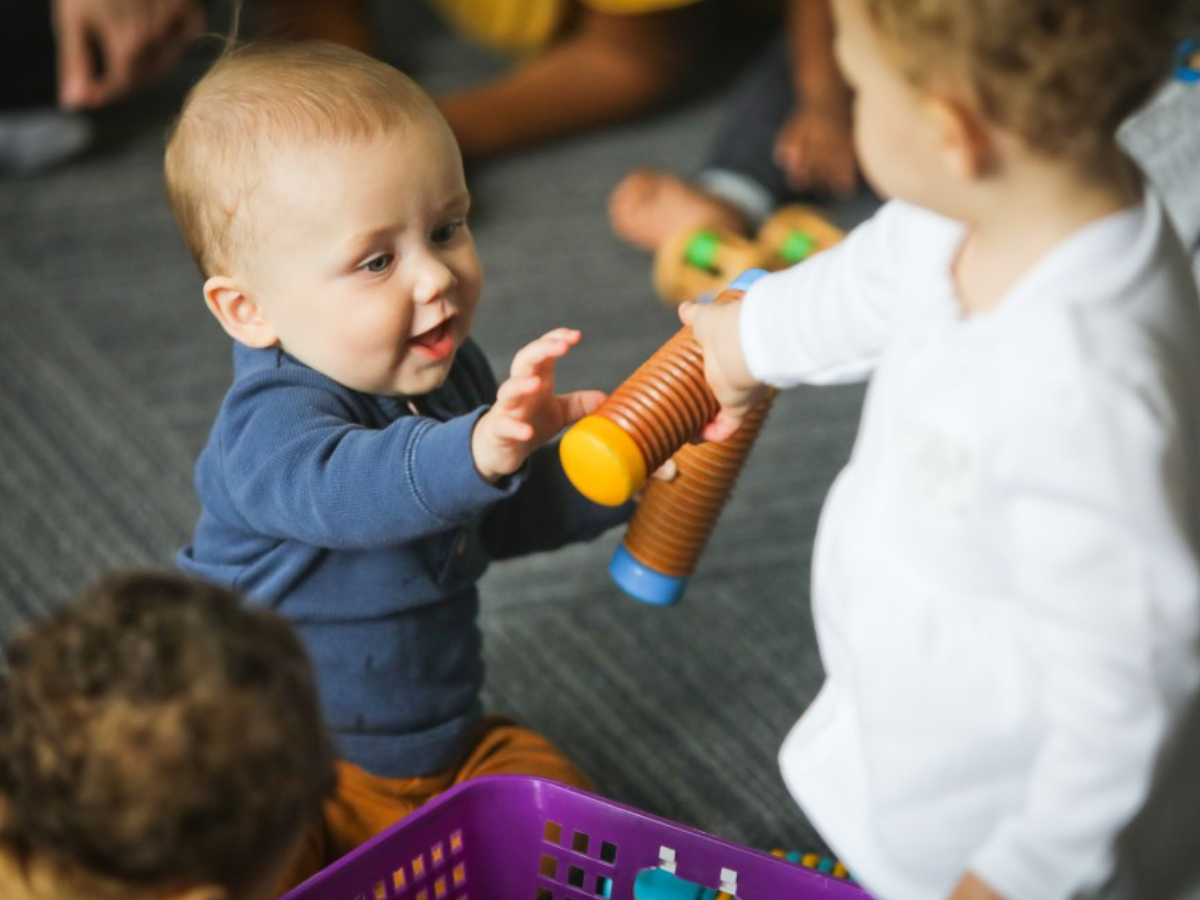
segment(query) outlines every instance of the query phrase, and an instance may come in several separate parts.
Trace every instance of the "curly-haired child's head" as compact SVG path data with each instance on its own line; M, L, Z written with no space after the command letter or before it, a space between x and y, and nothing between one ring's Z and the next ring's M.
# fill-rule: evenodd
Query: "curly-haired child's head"
M165 163L166 192L187 246L205 277L230 269L253 244L256 236L252 201L268 167L284 152L316 144L339 144L370 139L414 125L447 128L430 97L407 76L387 64L346 47L324 42L270 42L230 47L191 90L168 135Z
M1186 26L1194 23L1197 0L902 0L853 0L865 4L867 15L901 71L920 90L955 97L977 110L986 120L1019 138L1030 149L1055 158L1087 154L1114 135L1119 124L1145 101L1169 71L1172 48Z
M271 612L248 608L226 590L171 574L136 572L112 576L18 637L8 655L9 672L0 680L0 850L21 873L49 871L70 896L137 898L200 885L214 885L232 900L241 900L262 881L264 865L283 860L334 784L333 752L324 732L307 655L289 625Z

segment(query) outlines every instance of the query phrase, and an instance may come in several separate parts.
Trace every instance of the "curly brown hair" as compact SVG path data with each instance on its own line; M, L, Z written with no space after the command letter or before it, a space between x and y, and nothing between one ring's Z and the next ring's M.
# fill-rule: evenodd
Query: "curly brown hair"
M864 0L870 18L910 80L920 88L957 93L991 122L1021 138L1029 148L1050 156L1085 155L1114 136L1120 123L1145 102L1169 73L1174 45L1197 21L1197 0L902 0Z
M261 876L264 863L282 856L334 786L333 751L324 730L308 657L289 624L271 611L248 608L228 590L170 573L130 572L107 577L68 606L26 629L10 647L7 673L0 681L0 847L24 866L35 860L74 882L140 888L221 884L234 898Z

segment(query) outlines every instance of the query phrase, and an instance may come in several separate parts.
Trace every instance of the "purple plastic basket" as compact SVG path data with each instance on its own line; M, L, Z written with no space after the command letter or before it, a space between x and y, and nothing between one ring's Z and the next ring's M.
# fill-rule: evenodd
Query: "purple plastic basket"
M451 789L286 895L285 900L593 900L632 900L634 880L644 868L666 867L681 878L707 888L730 890L741 900L870 900L859 886L549 780L526 776L496 775L471 780Z

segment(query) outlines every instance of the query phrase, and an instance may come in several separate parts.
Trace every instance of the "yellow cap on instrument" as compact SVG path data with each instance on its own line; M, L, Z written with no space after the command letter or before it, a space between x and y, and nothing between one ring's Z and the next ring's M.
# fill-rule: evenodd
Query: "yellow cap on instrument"
M645 460L638 446L630 435L609 419L599 415L589 415L578 422L565 433L560 443L560 457L568 478L581 493L592 501L605 506L617 506L629 500L644 484L647 476Z

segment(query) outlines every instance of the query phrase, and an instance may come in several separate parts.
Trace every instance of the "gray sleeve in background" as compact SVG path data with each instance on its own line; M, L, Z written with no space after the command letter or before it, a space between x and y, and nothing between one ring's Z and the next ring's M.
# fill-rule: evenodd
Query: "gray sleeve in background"
M1182 239L1193 256L1195 271L1200 278L1200 83L1188 83L1172 80L1142 109L1122 125L1119 137L1126 150L1136 159L1157 189Z

